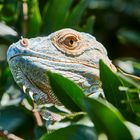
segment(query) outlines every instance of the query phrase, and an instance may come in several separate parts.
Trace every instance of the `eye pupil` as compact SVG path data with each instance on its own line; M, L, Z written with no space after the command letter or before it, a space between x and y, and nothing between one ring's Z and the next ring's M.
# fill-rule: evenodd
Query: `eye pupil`
M70 40L70 44L72 45L73 44L73 40Z
M64 38L64 40L62 42L63 45L64 43L65 47L66 47L71 49L76 47L77 43L77 41L78 41L76 37L72 36L71 36Z

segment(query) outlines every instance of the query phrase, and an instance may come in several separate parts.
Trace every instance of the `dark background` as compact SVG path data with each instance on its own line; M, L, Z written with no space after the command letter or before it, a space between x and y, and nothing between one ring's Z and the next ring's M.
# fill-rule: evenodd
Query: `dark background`
M37 128L36 123L33 116L32 109L32 102L29 97L20 91L18 87L15 83L10 72L6 59L6 51L10 44L16 41L21 38L21 36L29 38L39 36L45 36L57 30L64 28L71 28L75 29L79 31L87 32L95 36L97 40L103 44L106 48L108 52L109 57L113 60L114 63L119 64L116 62L126 62L128 69L132 66L134 70L132 73L140 76L140 72L136 69L140 68L139 59L140 61L140 0L22 0L0 0L0 130L7 130L11 133L14 133L26 139L32 139L36 134L35 132Z

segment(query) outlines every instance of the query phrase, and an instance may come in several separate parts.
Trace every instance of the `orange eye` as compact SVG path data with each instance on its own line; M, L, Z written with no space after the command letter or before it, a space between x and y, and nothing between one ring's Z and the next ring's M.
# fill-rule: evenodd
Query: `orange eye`
M64 43L65 47L71 48L71 49L76 47L76 44L78 40L76 40L78 39L72 36L65 38L62 42L63 45Z
M76 55L80 54L83 46L81 40L82 39L80 34L78 34L80 33L70 29L64 29L64 30L59 32L54 35L56 36L52 36L52 42L55 46L58 49L66 54L73 55L75 56ZM81 51L80 49L81 47Z

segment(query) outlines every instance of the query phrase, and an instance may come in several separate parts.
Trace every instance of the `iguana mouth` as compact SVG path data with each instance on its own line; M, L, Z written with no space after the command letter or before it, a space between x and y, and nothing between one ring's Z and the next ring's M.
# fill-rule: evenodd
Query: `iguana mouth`
M41 59L46 60L50 62L57 62L55 63L59 62L58 63L60 62L66 64L81 64L88 67L96 69L99 69L99 66L96 64L91 64L85 61L77 60L65 60L67 59L63 60L59 60L55 59L54 58L50 59L52 57L48 55L45 57L41 57L41 55L39 56L31 55L33 56L22 54L16 54L10 58L9 59L8 61L10 61L14 58L19 56L20 57L24 56L23 57L25 56L26 58L26 56L32 58Z

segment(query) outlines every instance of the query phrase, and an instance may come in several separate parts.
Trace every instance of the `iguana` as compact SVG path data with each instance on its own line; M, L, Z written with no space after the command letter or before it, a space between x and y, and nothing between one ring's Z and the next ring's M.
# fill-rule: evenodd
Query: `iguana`
M113 65L107 55L107 52L103 45L96 40L93 36L87 33L75 31L75 30L67 28L68 29L63 29L55 32L45 37L38 37L29 39L25 38L21 38L18 42L12 44L9 48L7 53L7 57L10 68L14 78L16 82L19 86L23 88L24 92L28 92L33 100L38 105L49 103L58 105L62 105L61 104L52 91L51 87L49 84L48 78L46 72L49 71L57 73L62 75L72 80L76 83L82 88L84 89L85 94L88 93L88 95L96 95L101 86L99 78L99 59L103 59L106 64L113 70L116 70L115 66Z

